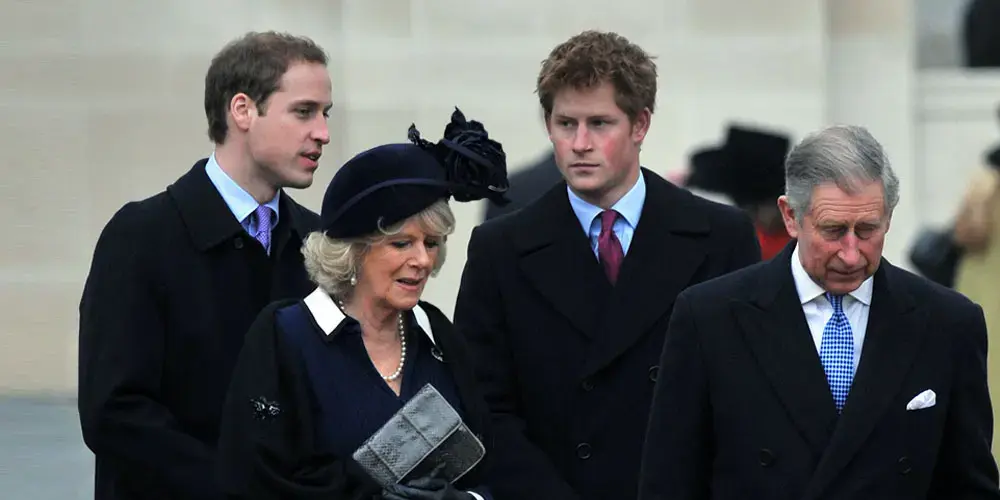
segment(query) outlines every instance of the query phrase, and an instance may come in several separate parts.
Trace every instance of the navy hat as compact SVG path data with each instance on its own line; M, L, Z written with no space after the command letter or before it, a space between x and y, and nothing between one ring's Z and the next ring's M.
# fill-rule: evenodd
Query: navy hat
M439 200L451 198L461 202L488 199L502 206L509 202L504 195L509 186L506 169L506 158L501 144L491 139L481 123L467 120L457 107L445 129L443 140L435 143L422 139L415 126L411 125L408 132L410 143L386 144L359 153L342 166L328 185L321 208L321 228L327 236L339 239L365 236L402 221L422 211Z

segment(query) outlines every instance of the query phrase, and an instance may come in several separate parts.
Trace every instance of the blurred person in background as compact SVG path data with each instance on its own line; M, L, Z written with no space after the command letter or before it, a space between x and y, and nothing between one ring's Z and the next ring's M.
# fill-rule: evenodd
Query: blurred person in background
M975 172L962 199L955 222L953 235L954 243L961 249L954 287L982 307L985 315L991 346L1000 346L1000 147L989 152L986 157L986 165ZM988 358L989 379L993 404L995 422L1000 422L1000 348L995 348L990 351ZM992 444L994 456L1000 453L1000 441L995 433Z
M676 295L686 287L758 262L761 256L749 218L737 209L700 199L640 165L640 150L650 126L657 92L657 68L645 50L616 33L585 31L556 46L544 61L537 82L537 92L558 168L564 179L535 201L514 214L486 222L473 230L454 315L457 331L469 341L479 372L479 380L493 415L495 440L490 487L497 500L552 499L634 499L636 493L641 451L653 386L659 374L658 356Z
M323 147L330 141L326 115L331 107L331 85L325 51L307 38L275 33L250 33L226 46L213 58L205 78L204 104L214 151L158 195L125 204L110 220L99 237L80 303L78 405L84 441L96 456L95 500L222 499L214 473L220 414L233 367L242 346L245 333L260 310L274 299L306 296L313 288L303 266L301 242L318 224L318 216L294 201L284 189L310 187Z
M962 52L964 65L969 68L1000 68L1000 32L997 28L1000 24L1000 0L969 0L965 9L962 21Z
M717 201L728 202L744 210L753 220L763 259L767 260L778 254L791 240L783 223L777 201L784 191L784 159L790 147L790 137L743 125L732 125L727 128L726 140L722 145L698 149L691 157L689 172L682 184L697 194Z

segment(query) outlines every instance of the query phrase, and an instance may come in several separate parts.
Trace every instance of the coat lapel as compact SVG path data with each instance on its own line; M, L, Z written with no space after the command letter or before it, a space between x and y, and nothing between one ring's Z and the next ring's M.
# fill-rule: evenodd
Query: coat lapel
M652 325L670 312L677 295L687 287L705 258L704 240L709 231L708 221L696 210L688 207L679 189L654 174L642 169L647 191L640 219L609 302L602 309L605 313L601 318L602 330L608 332L594 343L584 367L584 375L588 375L604 367L618 357L647 333ZM603 271L599 277L606 282Z
M451 372L462 403L465 408L465 418L466 422L479 438L483 439L482 433L487 424L483 418L487 413L479 394L475 386L475 378L469 362L469 355L463 343L457 342L456 334L454 327L444 314L435 307L421 300L420 306L430 323L431 332L425 332L434 344L433 349L440 349L440 361L448 365Z
M167 192L175 201L182 219L198 251L205 251L241 233L243 229L219 192L212 183L205 170L207 159L201 159L188 172L167 188Z
M310 215L307 210L296 202L283 189L279 199L281 214L276 231L272 238L272 255L282 255L289 241L294 241L300 244L308 237L311 232L319 229L317 220L311 220ZM297 244L294 250L298 251Z
M789 245L783 252L766 264L767 268L764 278L750 301L734 301L732 307L748 345L793 422L818 457L827 446L837 420L836 410L822 365L805 318L791 272L790 261L795 245Z
M892 276L900 271L884 260L875 275L872 302L861 357L848 398L826 453L818 465L808 491L815 497L833 480L859 450L899 391L906 375L910 370L925 336L924 315L916 309L911 296L898 287L893 287Z
M188 172L167 188L168 193L176 203L182 219L195 245L200 251L204 251L243 233L243 228L232 212L222 196L213 184L205 170L207 159L201 159ZM294 201L286 192L282 191L279 200L280 212L279 223L272 238L272 255L279 255L293 235L298 240L304 240L312 230L317 229L306 209Z
M547 302L585 336L594 337L611 288L590 246L587 236L569 203L565 183L560 183L547 193L536 203L526 207L521 218L529 226L515 234L514 244L519 256L519 266L524 276Z

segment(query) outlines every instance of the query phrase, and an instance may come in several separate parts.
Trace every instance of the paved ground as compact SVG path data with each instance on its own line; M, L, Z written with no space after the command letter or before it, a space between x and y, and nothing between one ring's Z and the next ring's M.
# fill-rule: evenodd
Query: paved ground
M93 457L81 440L75 402L67 399L39 398L0 396L0 498L7 500L89 500L93 498Z

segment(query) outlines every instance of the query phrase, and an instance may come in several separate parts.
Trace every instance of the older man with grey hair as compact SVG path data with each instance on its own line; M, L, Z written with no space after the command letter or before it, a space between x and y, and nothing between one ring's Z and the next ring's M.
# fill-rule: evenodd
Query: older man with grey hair
M786 163L786 194L777 201L793 243L774 259L689 288L676 301L661 360L644 453L640 489L641 500L746 499L999 499L997 470L990 448L993 426L986 374L986 332L982 309L964 297L890 264L880 254L899 195L899 183L880 144L863 127L831 126L807 137L789 153Z

